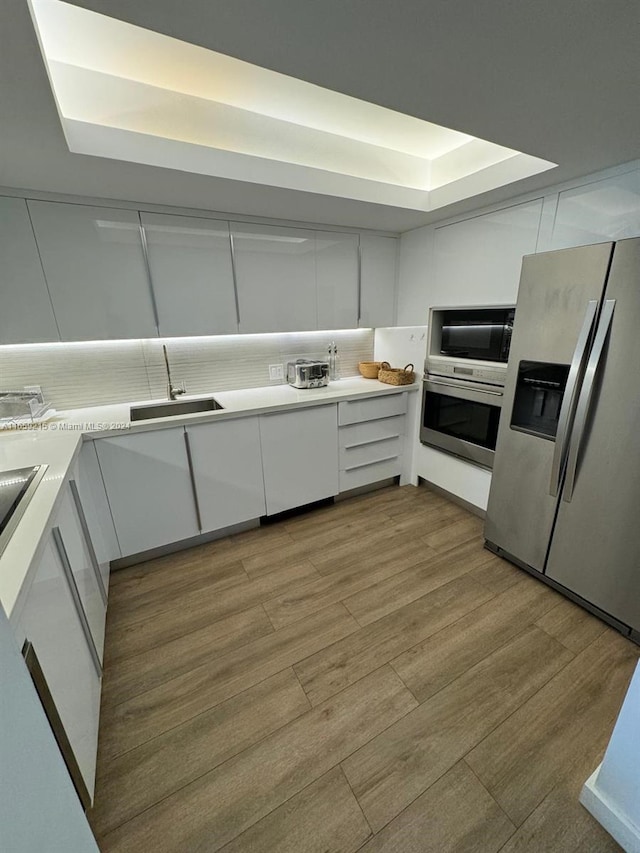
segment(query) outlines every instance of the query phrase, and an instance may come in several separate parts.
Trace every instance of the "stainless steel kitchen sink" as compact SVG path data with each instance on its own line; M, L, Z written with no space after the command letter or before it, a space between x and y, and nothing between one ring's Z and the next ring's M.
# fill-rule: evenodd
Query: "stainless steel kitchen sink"
M138 406L132 406L130 410L130 421L136 421L168 417L181 415L220 410L224 408L213 397L194 400L168 401Z

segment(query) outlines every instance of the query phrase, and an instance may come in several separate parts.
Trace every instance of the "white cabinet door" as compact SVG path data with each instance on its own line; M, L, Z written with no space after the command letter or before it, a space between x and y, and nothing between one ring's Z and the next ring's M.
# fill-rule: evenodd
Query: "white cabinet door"
M553 229L551 248L556 249L640 236L640 170L631 172L602 180L559 193L557 209Z
M202 526L202 531L212 531L257 518L265 514L265 501L258 417L248 417L236 420L229 420L187 427L190 445Z
M394 325L398 254L398 240L393 238L365 235L360 236L361 264L360 303L360 318L359 325L364 328L386 327Z
M99 567L104 589L108 594L109 582L110 562L120 557L121 555L105 490L94 441L84 441L78 461L73 473L77 488L90 539Z
M142 213L141 218L146 238L151 276L158 314L160 336L212 335L238 332L238 327L228 222L162 214Z
M85 535L78 512L74 503L70 484L68 484L64 492L59 510L56 515L54 525L58 528L64 550L75 582L91 636L88 640L93 642L100 664L103 659L106 610L106 595L99 574L98 568L93 562L93 555Z
M290 412L269 414L260 416L260 427L267 514L272 515L338 494L339 489L338 460L337 405L333 404L321 407L308 408Z
M231 223L240 316L240 331L246 333L317 330L315 242L314 232L300 229Z
M142 247L138 215L135 211L42 201L29 201L28 206L61 338L66 341L153 337L157 334L148 272Z
M58 341L59 335L36 244L25 200L16 198L0 197L0 204L0 344Z
M328 330L347 328L356 328L358 324L358 235L333 232L315 232L316 248L317 294L318 314L317 329Z
M415 319L417 323L425 323L429 305L458 305L507 304L516 302L523 255L535 252L542 208L542 199L516 205L435 229L435 281L429 283L430 299L425 305L423 316Z
M93 797L96 764L101 682L89 650L57 549L49 534L16 629L19 644L26 637L33 644L54 702L89 794Z
M186 539L199 534L194 497L188 463L183 428L166 429L96 440L97 450L106 490L122 555L127 556Z
M3 783L0 804L0 822L3 851L73 851L77 853L100 853L97 846L42 705L16 643L4 610L0 607L0 684L1 706L0 749Z

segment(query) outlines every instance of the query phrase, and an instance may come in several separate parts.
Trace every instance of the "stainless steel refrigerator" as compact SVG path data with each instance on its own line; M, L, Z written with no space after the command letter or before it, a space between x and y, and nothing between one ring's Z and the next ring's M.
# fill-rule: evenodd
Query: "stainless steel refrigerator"
M544 579L640 643L640 238L525 256L523 263L485 529L487 547Z

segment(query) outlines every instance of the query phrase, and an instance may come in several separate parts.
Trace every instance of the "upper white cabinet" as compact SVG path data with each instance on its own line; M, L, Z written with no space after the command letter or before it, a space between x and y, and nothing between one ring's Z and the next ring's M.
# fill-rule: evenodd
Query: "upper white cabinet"
M157 337L148 271L143 252L138 215L135 211L52 202L29 201L28 206L61 338L66 341Z
M315 232L300 229L235 223L231 223L240 318L240 331L246 333L314 330L318 328L316 288Z
M171 428L97 440L97 453L122 555L127 556L199 535L199 529L183 428Z
M0 197L0 295L1 299L0 320L0 344L56 341L60 339L36 244L25 199Z
M142 212L141 219L146 239L150 271L157 309L160 336L211 335L238 332L238 326L228 223L223 221Z
M358 235L333 232L315 232L316 252L317 299L318 311L317 328L323 330L328 330L358 327Z
M559 195L551 242L551 249L562 248L633 237L640 235L640 171L636 170L562 192Z
M258 417L249 417L236 420L224 420L220 422L188 426L187 430L201 522L202 532L216 530L260 517L265 514L265 501Z
M336 404L281 413L260 415L260 427L267 514L272 515L338 494L339 484L337 408Z
M430 296L424 307L424 312L415 322L425 323L429 305L515 303L517 294L523 255L535 252L542 208L542 198L471 218L435 229L435 265L434 278L423 291Z
M395 306L397 271L399 241L395 238L361 235L360 240L361 263L360 300L360 313L359 326L366 328L385 327L395 325Z

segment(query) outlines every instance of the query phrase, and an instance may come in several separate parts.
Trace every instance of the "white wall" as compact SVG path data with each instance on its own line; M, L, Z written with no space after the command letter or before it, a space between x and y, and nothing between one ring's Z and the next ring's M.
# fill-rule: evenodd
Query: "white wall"
M517 198L501 207L494 206L451 220L447 220L402 234L400 251L397 322L406 327L426 322L430 306L451 305L516 304L522 255L530 253L640 235L640 162L636 161L580 180L550 188L543 193ZM482 509L486 509L490 482L489 472L420 444L414 451L414 476L423 477ZM388 339L376 332L376 354Z
M388 361L392 367L403 367L413 363L418 380L422 377L426 348L426 325L375 329L374 357L375 361ZM417 484L416 462L415 453L422 448L418 440L419 423L421 406L421 393L413 393L409 395L406 419L407 428L405 438L401 484Z
M640 849L640 663L634 674L602 763L586 784L581 796L581 802L594 815L628 853L638 853Z

